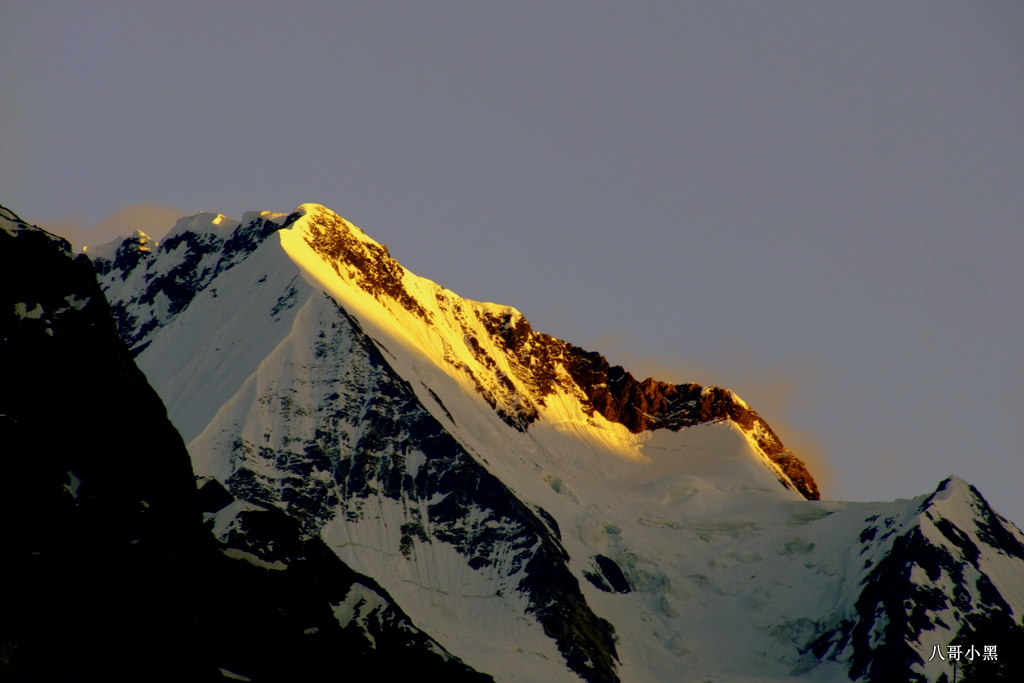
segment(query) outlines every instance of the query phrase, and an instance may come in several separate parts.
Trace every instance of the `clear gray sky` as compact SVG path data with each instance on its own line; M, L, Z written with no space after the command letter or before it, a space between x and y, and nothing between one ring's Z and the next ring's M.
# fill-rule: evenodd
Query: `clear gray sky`
M0 9L0 200L26 218L92 244L139 226L157 238L181 215L213 210L239 219L245 210L289 211L304 201L322 202L362 227L410 269L470 298L517 306L539 329L604 354L640 375L728 386L748 400L813 467L828 498L862 500L910 497L930 491L949 473L973 482L1002 513L1024 526L1023 375L1024 371L1024 3L1008 0L561 2L196 2L153 3L41 0Z

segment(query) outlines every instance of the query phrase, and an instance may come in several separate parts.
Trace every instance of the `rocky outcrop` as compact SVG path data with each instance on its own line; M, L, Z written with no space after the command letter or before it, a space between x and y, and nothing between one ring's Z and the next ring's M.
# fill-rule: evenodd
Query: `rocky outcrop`
M673 431L702 423L732 421L753 437L759 447L783 472L796 490L808 500L820 500L820 493L816 483L804 464L789 451L766 422L730 390L691 383L677 385L648 378L640 382L620 366L610 366L602 356L568 345L574 361L567 363L567 369L586 394L593 408L607 419L622 424L635 433L648 429L669 429Z
M706 387L692 383L674 384L648 378L640 382L620 366L611 366L601 354L588 351L545 334L534 332L526 319L515 312L499 316L482 313L481 318L488 330L515 363L513 368L518 379L531 387L541 397L552 394L557 388L576 393L585 409L599 413L608 420L622 424L635 433L651 429L669 429L674 431L698 424L731 420L751 435L759 447L785 474L784 485L791 485L808 500L820 500L820 493L816 483L804 464L788 450L766 422L731 391L717 387ZM566 378L571 379L573 386L567 386Z
M360 287L378 299L389 298L397 302L404 308L430 322L431 315L408 290L403 281L405 270L389 253L386 247L377 243L361 234L357 235L353 226L339 216L319 206L306 205L306 210L291 214L283 226L288 227L300 218L305 217L307 228L307 244L326 259L340 276L343 267Z

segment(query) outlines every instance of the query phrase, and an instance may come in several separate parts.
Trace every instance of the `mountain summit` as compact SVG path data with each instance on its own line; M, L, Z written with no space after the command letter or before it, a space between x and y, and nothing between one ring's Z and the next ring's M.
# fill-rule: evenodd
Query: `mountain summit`
M545 411L554 421L567 416L556 413L560 404L575 418L580 410L592 421L596 413L634 433L663 428L675 431L698 424L730 420L741 427L777 472L781 483L809 499L820 499L816 484L802 463L784 448L770 427L731 391L691 384L673 385L649 378L640 383L620 366L611 367L602 356L532 330L528 321L514 308L465 300L429 281L412 275L388 255L387 249L367 237L362 231L320 205L300 206L301 240L316 254L309 270L316 272L320 262L328 264L344 283L368 293L396 324L388 326L406 334L408 340L430 356L430 360L467 386L471 385L508 425L523 431ZM310 262L299 245L285 248L299 261ZM441 354L436 343L424 343L439 336L444 340ZM320 275L316 275L320 284L338 286ZM363 304L367 314L375 307Z
M995 513L971 485L950 477L928 496L888 503L822 502L813 477L758 414L728 389L637 379L598 355L536 331L513 307L471 301L407 271L379 244L325 207L306 203L290 214L248 213L239 223L213 213L184 218L158 246L142 234L89 252L123 341L166 405L168 416L183 438L204 491L220 491L204 515L217 542L261 571L300 576L299 562L281 548L314 543L364 581L336 591L328 604L339 627L372 635L386 597L435 652L502 681L953 680L950 647L995 647L1003 659L965 662L960 670L983 681L1006 672L1024 631L1024 534ZM295 529L287 541L250 520L276 514ZM238 672L259 681L258 669Z

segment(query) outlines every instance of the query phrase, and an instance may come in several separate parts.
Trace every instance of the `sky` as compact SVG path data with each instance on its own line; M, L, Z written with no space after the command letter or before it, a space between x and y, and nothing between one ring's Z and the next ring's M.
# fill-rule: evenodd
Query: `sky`
M1024 452L1019 391L1024 382L1024 4L1012 0L706 1L415 2L245 1L138 3L89 0L39 0L0 10L0 203L79 244L97 244L139 228L158 239L178 217L208 210L238 219L245 210L291 211L302 202L321 202L361 227L409 269L471 299L516 306L539 330L601 353L639 376L730 387L759 411L818 478L825 499L888 500L930 493L950 473L969 481L1004 515L1024 526Z

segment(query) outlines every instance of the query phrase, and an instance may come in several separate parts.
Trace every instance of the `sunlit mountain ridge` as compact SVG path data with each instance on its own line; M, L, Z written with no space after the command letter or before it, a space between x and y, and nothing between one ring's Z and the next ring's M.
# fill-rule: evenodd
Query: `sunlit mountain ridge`
M822 502L812 475L753 409L727 389L636 379L604 358L537 331L514 308L468 300L402 268L382 246L327 208L306 203L290 214L249 213L239 223L210 213L184 219L157 245L142 234L89 251L121 338L167 407L168 416L184 439L203 490L224 492L204 515L218 543L230 545L235 560L284 577L298 575L302 561L280 548L313 542L370 582L446 655L498 680L926 680L953 679L948 647L996 646L1001 658L964 662L960 672L987 681L1015 666L1009 655L1024 634L1024 534L990 509L977 489L953 476L928 495L887 503ZM373 598L340 580L329 612L342 631L378 612ZM281 515L300 540L275 540L273 530L250 523L257 513ZM252 665L239 673L260 681Z

